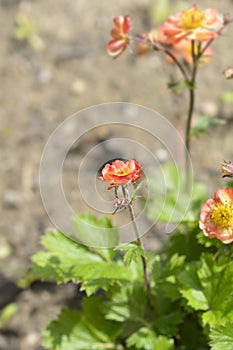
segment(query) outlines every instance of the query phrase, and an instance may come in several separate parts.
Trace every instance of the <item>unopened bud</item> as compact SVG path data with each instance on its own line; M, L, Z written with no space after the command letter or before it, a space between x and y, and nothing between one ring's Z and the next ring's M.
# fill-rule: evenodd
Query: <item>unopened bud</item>
M223 72L224 74L226 79L233 79L233 67L229 67Z
M222 177L233 177L233 163L231 161L227 162L225 161L223 165L222 163L222 167L221 167L223 175Z

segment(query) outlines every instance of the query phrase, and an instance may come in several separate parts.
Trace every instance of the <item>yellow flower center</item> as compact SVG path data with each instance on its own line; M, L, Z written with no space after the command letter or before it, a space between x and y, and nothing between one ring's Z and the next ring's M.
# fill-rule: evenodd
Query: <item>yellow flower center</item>
M183 29L189 30L198 28L202 27L203 22L204 18L204 13L201 11L197 9L192 9L194 10L190 10L183 12L181 19L182 25L185 28Z
M214 224L221 226L222 228L226 228L233 227L233 205L230 203L224 203L220 204L219 204L214 207L211 214L211 220L212 220Z
M128 168L124 168L126 169L118 169L116 170L116 174L119 176L124 176L129 174L130 173L130 169Z

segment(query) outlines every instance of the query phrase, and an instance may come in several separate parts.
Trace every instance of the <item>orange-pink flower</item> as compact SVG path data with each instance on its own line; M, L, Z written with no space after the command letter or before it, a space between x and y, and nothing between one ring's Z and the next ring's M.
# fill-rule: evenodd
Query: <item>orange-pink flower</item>
M125 162L121 160L116 160L111 163L106 164L102 170L101 171L99 178L104 181L110 183L110 186L107 188L110 189L117 186L124 185L134 182L140 178L142 176L143 172L143 168L139 162L135 159L131 159L131 160Z
M120 57L125 50L127 46L129 43L130 38L129 37L129 33L131 26L130 16L118 16L113 19L114 25L114 27L111 32L111 35L113 39L107 44L107 53L115 58L116 58Z
M172 46L172 50L173 54L178 58L176 59L183 59L190 64L193 63L192 50L191 46L190 41L184 39L173 45ZM210 63L210 62L212 58L212 51L211 47L208 47L205 51L203 55L201 57L200 63ZM198 47L198 43L194 43L194 52L197 56L199 48ZM169 62L175 63L174 62L170 57L168 57Z
M216 238L220 240L226 244L233 242L233 189L229 188L221 189L215 192L214 198L208 200L202 207L200 215L199 226L203 231L206 236L210 238Z
M197 5L192 5L188 10L184 11L180 11L173 15L168 18L163 25L163 29L164 33L167 37L168 42L172 44L176 43L184 39L193 40L204 41L208 41L215 38L219 35L219 30L224 27L224 16L218 12L218 10L214 8L207 8L204 12L198 9Z
M144 33L141 37L142 40L145 40L145 43L139 41L137 48L139 56L140 55L150 52L153 48L152 44L159 44L163 46L169 50L178 60L183 60L190 64L193 62L192 51L192 47L190 41L183 39L178 42L169 45L168 38L164 34L162 25L155 29L154 29L147 33ZM203 55L202 55L200 63L209 63L212 58L212 52L211 47L208 47ZM195 42L194 45L194 53L198 55L198 50L202 48L199 47L199 43ZM175 63L173 59L169 55L165 55L166 59L169 63Z

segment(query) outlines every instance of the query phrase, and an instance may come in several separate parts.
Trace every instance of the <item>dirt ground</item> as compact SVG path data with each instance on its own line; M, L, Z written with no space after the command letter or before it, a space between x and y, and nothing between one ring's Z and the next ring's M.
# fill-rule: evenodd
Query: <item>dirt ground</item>
M30 265L30 257L40 248L39 239L46 229L53 226L42 205L38 175L40 162L44 146L55 128L73 114L88 107L109 102L128 102L154 109L176 126L179 115L185 114L187 106L185 98L172 95L167 86L168 78L174 74L174 69L162 60L159 53L137 58L130 50L118 60L113 61L106 53L105 46L109 40L113 17L122 14L129 14L133 21L133 30L139 32L148 31L153 25L156 0L107 1L61 0L39 1L1 0L0 5L1 39L0 56L1 89L0 94L0 208L1 212L0 231L0 309L10 302L17 302L18 310L14 316L0 331L0 350L36 350L43 349L40 345L40 331L51 320L55 318L63 305L77 305L79 298L78 288L72 284L57 286L50 284L36 283L28 289L22 290L17 287L17 282L25 273ZM219 168L223 160L233 160L232 143L233 118L232 111L232 103L223 104L221 99L224 94L232 90L233 80L226 80L222 72L233 63L232 39L233 29L232 24L213 45L214 57L213 62L201 68L198 76L195 121L200 114L207 113L213 117L219 117L224 123L213 130L207 135L192 141L192 158L195 177L205 183L210 194L223 185ZM73 176L76 157L83 158L87 152L101 141L108 139L115 131L106 127L94 130L85 137L75 152L71 151L67 158L67 166L64 171L64 185L68 193L72 193L71 200L77 203L80 195ZM224 13L233 13L233 0L211 1L195 1L202 8L214 6ZM27 25L33 27L34 21L38 26L30 37L27 42L17 39L17 29L26 30ZM150 245L155 238L156 232L151 232L149 238ZM184 1L188 8L194 1ZM22 21L26 17L26 23L23 28ZM181 126L185 119L179 119ZM83 210L81 203L77 210ZM66 141L61 138L61 145Z

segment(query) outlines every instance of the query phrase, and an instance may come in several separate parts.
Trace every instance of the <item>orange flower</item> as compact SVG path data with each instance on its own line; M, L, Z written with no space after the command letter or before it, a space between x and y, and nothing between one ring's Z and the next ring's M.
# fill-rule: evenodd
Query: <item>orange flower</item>
M178 12L174 15L170 16L167 20L163 25L163 29L164 33L167 37L168 42L172 44L178 42L183 39L195 40L202 41L208 41L215 38L219 36L218 30L224 27L224 16L219 13L217 9L213 8L207 8L204 12L198 9L197 5L193 5L186 11L182 11Z
M179 58L183 59L190 64L193 62L192 53L190 42L187 40L184 39L173 45L172 46L172 51L177 58L178 60ZM212 58L212 51L210 47L208 47L205 51L205 53L201 56L201 60L200 63L210 63L210 62ZM198 54L198 45L196 42L194 45L194 50L195 54ZM167 58L169 62L174 63L170 57Z
M191 64L193 61L190 41L183 39L176 43L172 45L168 43L168 38L164 34L162 25L155 29L154 29L147 33L144 33L141 37L141 39L145 40L145 43L139 41L137 48L138 54L141 55L149 52L153 50L153 46L150 45L150 43L154 44L158 43L168 48L171 53L178 59L184 60L188 63ZM210 63L212 56L212 51L209 46L205 51L201 58L201 63ZM169 55L165 55L166 59L169 63L175 63L173 59ZM194 50L195 54L198 54L199 47L198 43L194 43Z
M206 203L202 207L200 215L199 227L202 229L205 235L210 238L216 238L220 240L226 244L233 242L233 189L229 188L219 189L215 194L213 199L208 199Z
M226 162L226 160L224 164L222 164L222 173L225 174L221 177L233 177L233 163L231 162Z
M107 44L107 53L115 58L116 58L120 57L126 48L129 43L129 38L128 34L130 30L131 25L129 16L118 16L113 19L113 21L115 26L114 27L111 32L111 35L113 39Z
M111 185L107 188L110 189L117 186L129 184L128 183L134 182L139 179L142 175L143 173L143 169L141 165L135 158L131 160L125 162L121 160L116 160L111 163L106 164L102 170L101 171L99 178L104 181L109 182Z

